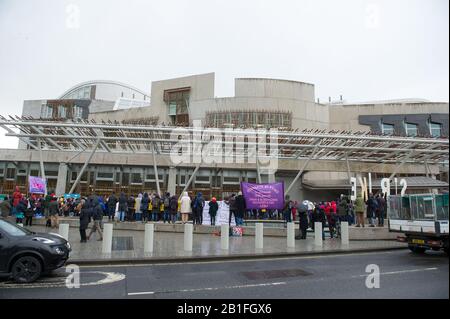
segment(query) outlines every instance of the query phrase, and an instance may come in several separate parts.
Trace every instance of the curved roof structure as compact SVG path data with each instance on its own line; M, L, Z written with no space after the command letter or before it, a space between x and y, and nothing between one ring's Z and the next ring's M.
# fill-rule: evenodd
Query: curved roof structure
M150 98L150 96L143 91L132 86L127 84L116 81L104 80L91 80L93 81L88 81L80 83L72 87L63 93L59 98L59 99L63 99L70 95L72 93L84 87L89 86L100 84L104 84L109 85L118 86L135 91L140 94L144 95L146 97Z

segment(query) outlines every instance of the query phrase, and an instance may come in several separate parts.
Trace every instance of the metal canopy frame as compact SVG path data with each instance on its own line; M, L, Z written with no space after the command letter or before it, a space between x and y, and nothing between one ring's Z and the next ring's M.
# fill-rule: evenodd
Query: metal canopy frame
M192 138L197 134L219 137L219 142L223 147L232 143L236 153L236 157L250 156L252 149L258 144L257 135L262 131L228 130L205 128L165 126L152 126L105 123L97 123L93 121L64 122L40 120L29 118L15 118L6 119L0 115L0 126L7 131L6 136L14 136L24 141L33 149L40 150L39 139L44 150L66 151L90 151L127 154L156 154L166 155L170 154L173 145L180 142L180 138ZM259 160L272 158L287 159L323 160L341 162L362 162L382 164L396 163L431 164L448 164L449 140L441 138L426 138L373 135L368 133L309 131L305 130L301 132L287 131L277 131L276 136L276 143L266 143L267 148L272 147L270 154L268 149L266 154L258 154ZM223 138L224 133L236 136L241 136L253 137L246 140L234 141ZM201 144L207 144L210 140L202 140ZM19 133L13 131L17 128ZM173 129L179 129L174 133Z

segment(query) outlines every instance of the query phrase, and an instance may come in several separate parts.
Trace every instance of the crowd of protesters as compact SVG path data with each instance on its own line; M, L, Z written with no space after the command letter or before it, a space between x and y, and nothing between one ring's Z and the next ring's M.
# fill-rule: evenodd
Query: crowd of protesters
M156 193L142 193L135 196L126 196L123 192L117 196L114 192L108 196L94 196L79 198L71 198L57 197L53 194L45 195L39 195L33 194L27 197L17 186L15 192L0 203L0 213L2 217L14 216L17 224L32 226L33 218L45 218L47 227L57 228L59 224L59 217L77 216L80 220L80 230L81 242L85 242L91 238L92 234L98 232L99 236L98 240L102 240L102 223L104 215L108 217L108 221L123 222L152 222L175 223L179 221L186 223L191 220L194 224L203 225L203 213L205 209L206 200L201 192L193 196L186 192L179 196L166 193L161 197ZM308 200L298 201L292 200L286 195L283 209L278 210L270 209L247 209L244 196L240 192L223 199L229 207L229 225L234 217L236 226L243 226L244 219L283 220L289 222L298 220L300 228L300 233L297 239L305 239L308 228L314 229L315 222L321 222L324 228L329 228L331 238L339 236L339 225L343 220L357 227L365 227L366 217L370 227L375 227L378 219L378 226L384 226L384 220L386 212L386 199L380 194L369 194L368 200L358 196L354 202L344 195L335 200L327 202L312 202ZM219 209L218 200L213 196L208 202L208 212L210 216L211 225L216 225L216 217ZM92 222L91 231L87 236L86 231Z

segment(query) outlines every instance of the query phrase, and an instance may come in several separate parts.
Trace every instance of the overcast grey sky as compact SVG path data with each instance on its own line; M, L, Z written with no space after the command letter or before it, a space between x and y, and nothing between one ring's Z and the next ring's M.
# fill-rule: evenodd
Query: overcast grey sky
M150 93L151 81L207 72L216 72L216 96L233 96L234 77L270 77L310 82L316 84L316 97L324 101L330 96L336 100L341 93L347 101L361 101L397 98L424 98L435 101L449 101L449 0L340 0L244 0L189 0L142 1L138 0L36 0L30 1L0 0L0 114L20 114L24 99L55 98L71 86L86 80L103 79L125 82ZM0 132L0 148L17 146L13 138L3 138Z

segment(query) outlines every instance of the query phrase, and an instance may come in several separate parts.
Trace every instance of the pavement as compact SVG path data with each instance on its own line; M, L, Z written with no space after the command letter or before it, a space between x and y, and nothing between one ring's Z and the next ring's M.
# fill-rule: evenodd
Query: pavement
M75 299L79 298L111 300L122 299L179 299L179 305L200 303L192 299L224 299L236 303L251 299L253 304L264 298L263 304L276 299L354 299L408 298L449 299L449 258L441 252L428 252L422 255L417 255L405 250L392 251L288 257L284 258L246 259L222 261L170 263L166 264L98 266L81 266L79 274L80 288L70 289L64 284L68 273L63 269L57 270L54 274L40 279L35 283L27 285L15 284L5 279L0 280L0 299ZM168 315L175 314L178 306L165 308L164 313ZM375 268L378 272L377 279L372 281L368 276L373 274ZM216 307L210 311L220 313L222 308ZM368 287L366 283L380 283ZM273 313L277 313L281 309L273 309Z
M72 249L68 263L82 265L97 264L144 263L179 262L197 260L204 260L277 257L299 255L328 254L403 249L407 248L406 244L390 240L384 240L350 241L348 245L342 245L340 239L331 239L327 237L323 242L322 247L315 245L313 234L308 234L307 240L295 240L295 248L288 248L286 238L278 237L264 237L264 249L255 249L255 236L229 237L229 250L222 250L220 246L221 237L213 234L193 234L193 251L184 251L184 234L175 232L154 232L154 251L150 253L144 253L144 231L118 230L114 228L112 250L110 254L102 254L102 242L98 240L95 234L88 243L81 243L78 229L70 226L69 239ZM57 230L46 228L42 226L32 226L30 229L36 232L57 232Z

